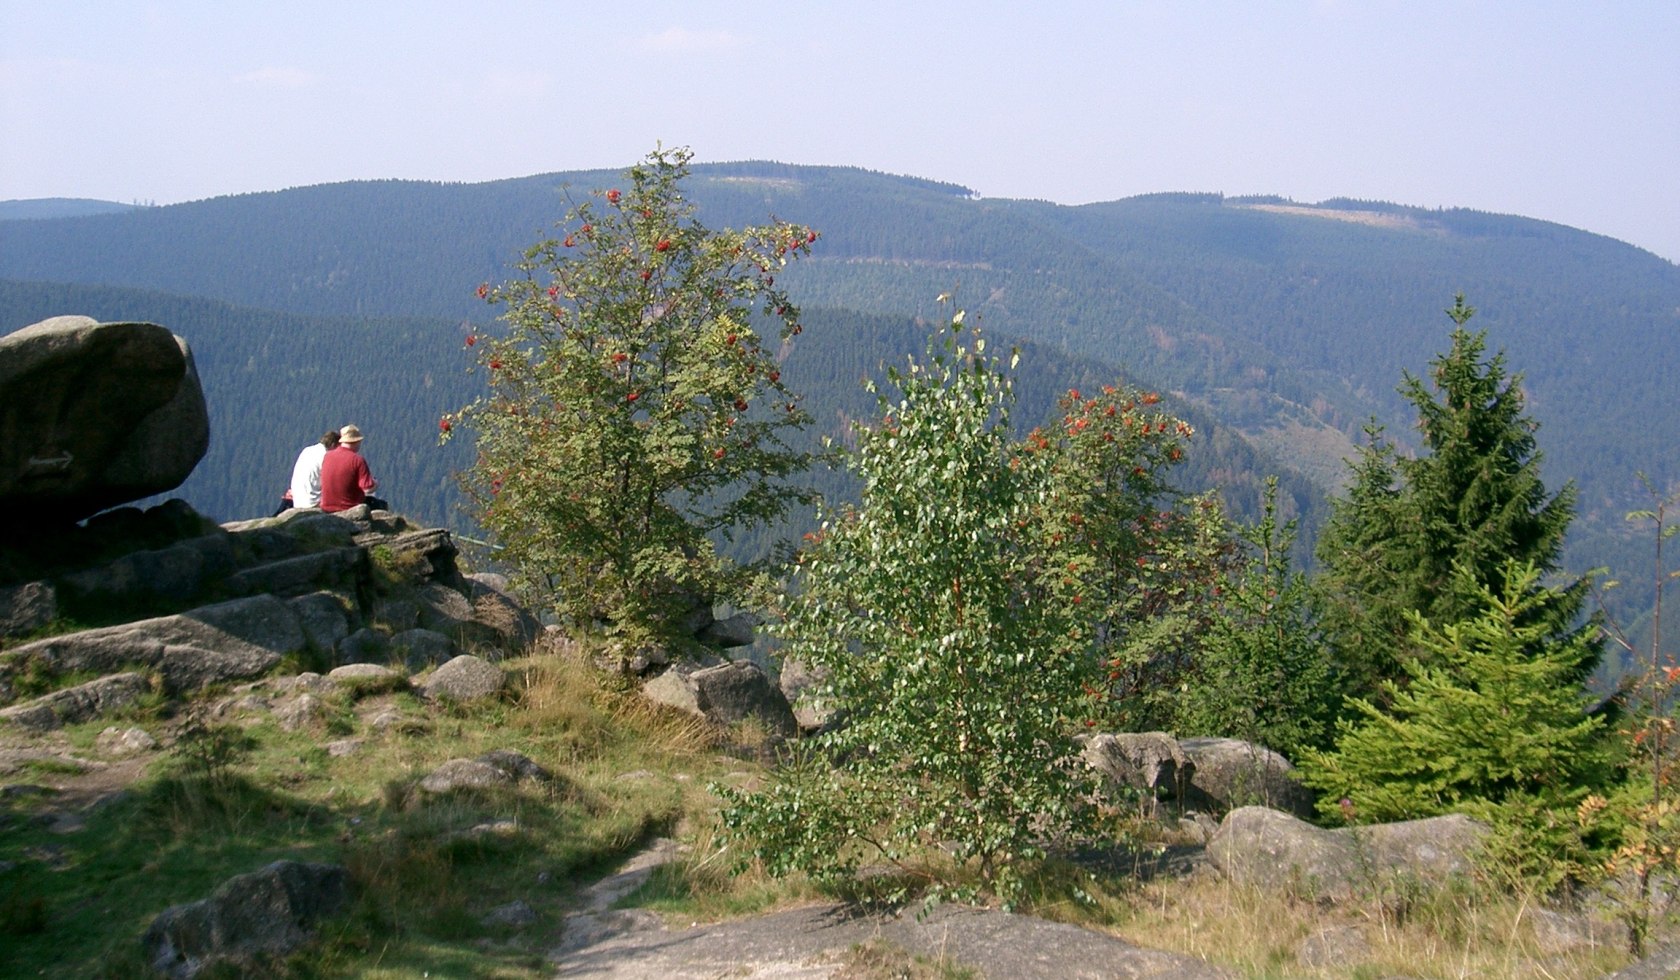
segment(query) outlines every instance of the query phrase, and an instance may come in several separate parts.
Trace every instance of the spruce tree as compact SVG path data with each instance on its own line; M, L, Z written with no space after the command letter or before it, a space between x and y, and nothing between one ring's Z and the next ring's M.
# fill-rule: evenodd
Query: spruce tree
M1587 715L1585 694L1572 679L1599 656L1596 630L1583 626L1560 636L1550 628L1544 610L1558 602L1558 591L1542 586L1533 563L1502 562L1499 593L1477 580L1473 569L1461 565L1453 587L1479 608L1459 621L1438 624L1413 614L1412 638L1430 657L1407 662L1408 685L1385 680L1386 708L1363 698L1351 701L1357 717L1340 722L1334 751L1310 754L1303 760L1302 781L1321 791L1319 809L1325 816L1363 823L1417 818L1464 810L1488 817L1505 803L1559 814L1576 804L1605 767L1597 741L1603 719Z
M1447 313L1454 323L1449 350L1432 361L1428 383L1406 372L1400 391L1417 409L1421 451L1416 457L1401 457L1376 429L1355 465L1349 497L1338 503L1317 552L1325 568L1326 619L1355 691L1370 694L1376 681L1402 678L1405 661L1432 655L1410 639L1406 618L1412 611L1437 624L1456 623L1476 614L1481 592L1505 593L1508 562L1536 567L1543 575L1554 573L1576 497L1572 484L1549 495L1541 478L1534 422L1526 413L1520 375L1508 376L1503 353L1486 357L1486 334L1465 327L1474 313L1460 293ZM1556 636L1570 631L1581 613L1586 583L1580 580L1538 597L1525 614L1546 621ZM1591 657L1574 681L1582 680L1597 662Z

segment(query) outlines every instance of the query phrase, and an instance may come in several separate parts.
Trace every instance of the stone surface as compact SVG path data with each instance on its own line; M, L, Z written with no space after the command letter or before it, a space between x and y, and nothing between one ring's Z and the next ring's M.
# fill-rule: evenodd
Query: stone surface
M473 655L460 655L441 666L421 683L421 690L429 698L444 698L458 702L468 702L498 696L506 685L506 678L501 668Z
M643 692L649 699L695 714L714 724L725 727L751 718L761 724L773 739L786 739L798 736L799 728L786 698L757 665L746 660L693 670L683 666L674 667L643 685Z
M472 638L482 640L487 632L500 647L515 651L521 651L531 646L542 634L541 623L509 592L505 577L488 573L479 573L468 577L467 584L472 611L472 620L477 628Z
M160 601L185 604L210 593L225 583L236 564L230 536L218 529L213 533L173 543L163 548L132 552L107 563L63 576L59 581L65 602L81 608L98 607L112 603L129 606Z
M303 652L307 645L300 624L284 602L271 596L255 596L198 608L181 614L39 640L0 653L0 699L8 699L6 677L28 665L53 675L77 672L106 673L133 666L150 667L160 671L166 692L181 692L209 684L257 677L275 667L284 655Z
M455 644L448 636L431 630L421 629L411 629L398 633L390 638L390 648L393 657L402 661L409 671L416 673L447 662L455 656Z
M819 692L828 679L825 674L796 657L789 657L781 663L778 678L778 686L790 704L801 731L808 733L821 732L836 718L836 710L823 699Z
M1680 941L1659 948L1640 961L1610 975L1606 980L1672 980L1680 975Z
M806 907L745 920L686 929L663 929L656 918L633 910L594 913L589 919L568 920L564 944L551 953L559 977L688 980L729 976L764 978L826 978L839 976L841 958L853 947L876 939L930 960L990 977L1016 980L1234 980L1240 975L1190 957L1142 948L1117 938L1076 926L993 910L943 905L919 920L912 910L897 915L873 914L832 904Z
M1351 975L1353 967L1369 957L1372 948L1360 929L1350 926L1335 926L1318 930L1300 943L1296 950L1296 960L1303 966L1319 970L1332 970L1339 975Z
M0 719L33 732L43 732L103 716L133 703L150 692L151 686L146 676L139 673L127 672L107 676L55 692L0 710Z
M308 644L312 649L325 653L332 653L350 633L345 601L336 593L318 591L288 599L287 604L297 618Z
M114 726L104 729L96 739L95 747L101 752L110 755L131 755L156 750L159 743L148 733L139 727L119 728Z
M261 973L271 958L285 955L312 938L314 924L347 909L351 898L349 873L342 866L279 860L261 870L229 879L204 900L165 909L149 926L143 938L147 959L155 971L172 978L192 978L213 965Z
M107 508L174 489L183 482L208 449L209 427L201 386L187 344L162 326L142 323L99 323L85 316L61 316L37 323L0 338L0 512L38 522L68 524Z
M760 621L757 616L746 612L739 612L723 620L714 620L699 632L698 639L706 645L716 648L735 648L747 646L753 643L756 629Z
M228 578L225 586L230 593L242 595L265 593L286 597L300 596L319 591L354 591L356 584L367 577L367 554L358 547L345 547L284 558L244 568Z
M1625 929L1607 922L1595 922L1589 916L1579 913L1565 913L1539 907L1528 909L1526 914L1534 937L1536 947L1543 953L1554 955L1618 943L1625 944Z
M1178 741L1180 750L1194 768L1182 801L1189 808L1224 813L1241 806L1258 805L1286 811L1302 817L1310 817L1314 811L1312 793L1297 781L1293 765L1281 755L1262 746L1235 739L1221 738L1189 738Z
M25 636L47 625L58 615L57 592L49 582L37 581L9 587L0 587L0 639L12 638Z
M370 628L364 628L354 631L338 642L335 651L335 661L340 664L367 663L384 664L390 658L389 637Z

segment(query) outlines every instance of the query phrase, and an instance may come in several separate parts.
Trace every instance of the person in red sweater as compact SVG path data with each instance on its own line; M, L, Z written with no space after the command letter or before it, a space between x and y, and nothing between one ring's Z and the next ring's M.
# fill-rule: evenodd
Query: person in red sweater
M368 495L378 487L378 481L372 477L368 464L359 452L363 437L357 425L349 424L341 428L338 447L327 452L322 459L320 481L321 486L320 507L325 512L344 511L366 502L374 510L389 510L389 506L384 500Z

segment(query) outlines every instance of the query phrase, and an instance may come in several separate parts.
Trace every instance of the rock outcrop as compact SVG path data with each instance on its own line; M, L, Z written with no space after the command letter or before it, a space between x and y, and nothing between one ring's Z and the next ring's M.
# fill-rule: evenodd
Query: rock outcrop
M183 482L208 449L208 415L193 359L185 341L158 325L145 323L100 323L83 316L53 317L0 338L0 511L38 526L68 524L110 507L174 489Z
M277 517L215 526L175 500L148 511L108 517L66 531L65 561L54 567L37 554L26 559L36 580L10 586L13 606L49 608L52 612L21 617L31 631L49 630L62 614L79 620L121 618L124 610L179 610L16 644L0 651L0 720L37 730L102 716L152 689L167 697L262 677L286 662L325 673L344 664L365 663L402 668L398 682L475 650L482 656L468 659L495 676L490 692L460 687L466 665L444 670L432 687L462 701L501 689L501 671L491 663L506 649L522 649L535 630L529 615L508 596L463 578L455 564L456 550L447 530L414 528L398 515L352 511L339 515L293 509ZM307 705L287 704L286 719L301 724L311 716ZM60 679L90 675L96 679L71 686Z

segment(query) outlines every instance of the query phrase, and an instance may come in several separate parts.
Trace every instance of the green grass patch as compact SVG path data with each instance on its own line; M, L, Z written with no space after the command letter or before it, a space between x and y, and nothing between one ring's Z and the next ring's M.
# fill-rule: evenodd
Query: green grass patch
M164 907L206 897L225 880L283 858L341 863L350 869L356 897L351 913L325 925L309 950L264 968L281 977L548 976L544 952L580 888L609 872L652 837L701 820L707 779L740 764L712 753L712 736L704 727L656 710L605 681L580 659L550 657L508 663L517 691L504 701L437 709L402 693L389 696L402 713L425 723L373 730L360 723L350 696L332 695L326 720L285 733L273 720L250 715L242 725L189 722L151 774L121 797L87 814L84 830L53 836L36 817L53 799L18 796L0 805L0 862L13 862L0 876L0 940L9 976L75 977L143 975L139 936ZM521 752L556 775L555 782L429 797L417 788L422 777L450 758L479 756L496 748ZM524 928L484 924L486 912L517 899L533 907L538 922ZM362 740L359 750L333 757L324 742L343 733ZM91 723L75 733L81 742L98 736Z

